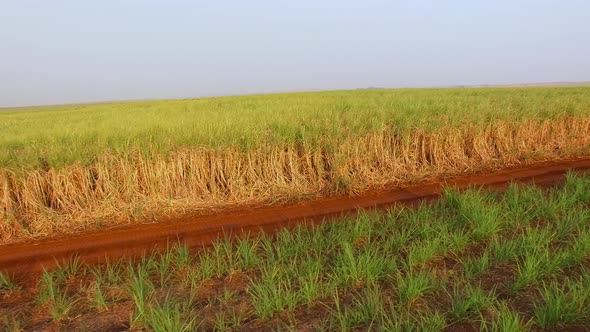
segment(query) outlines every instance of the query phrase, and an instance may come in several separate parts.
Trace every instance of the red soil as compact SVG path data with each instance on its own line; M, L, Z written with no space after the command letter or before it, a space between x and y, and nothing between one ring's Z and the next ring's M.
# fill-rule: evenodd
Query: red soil
M489 189L504 190L511 182L550 185L561 182L569 169L582 172L590 170L590 158L572 160L547 162L503 170L488 174L460 176L437 181L426 182L403 188L395 188L370 192L356 197L336 197L281 205L263 206L256 208L230 210L220 214L194 216L189 215L152 224L138 224L80 234L5 245L0 247L0 272L22 276L54 267L56 263L69 259L75 255L83 262L92 264L125 257L136 257L153 250L163 250L176 241L186 243L190 248L206 245L223 236L241 236L261 232L272 232L282 228L288 228L303 223L319 223L327 219L349 215L353 215L360 209L386 208L396 204L412 204L439 197L446 186L461 189L475 186L481 186Z

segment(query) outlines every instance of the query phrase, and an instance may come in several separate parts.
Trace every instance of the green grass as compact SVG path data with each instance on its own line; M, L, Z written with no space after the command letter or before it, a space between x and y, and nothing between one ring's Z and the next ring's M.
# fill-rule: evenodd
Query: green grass
M89 295L88 299L91 306L95 308L98 311L105 311L109 308L103 288L103 286L99 278L97 278L95 283L91 285L88 291Z
M574 115L589 115L590 87L565 87L559 88L418 89L375 90L371 91L342 91L246 96L215 98L46 107L36 109L0 112L0 166L15 169L30 169L45 165L59 167L77 162L90 165L94 159L107 151L124 154L137 150L146 155L159 154L165 155L179 148L203 146L218 149L230 147L249 149L262 145L277 145L299 143L312 146L319 144L326 145L359 135L386 130L400 133L418 128L429 132L441 127L460 126L467 123L481 125L497 120L541 119Z
M448 315L452 321L462 321L471 318L475 318L480 315L483 309L494 306L496 297L493 291L489 293L484 292L481 288L470 285L467 288L461 289L454 288L452 295L452 303Z
M10 290L15 290L17 287L13 281L7 276L4 274L0 272L0 291L5 290L12 291Z
M12 308L2 307L0 317L12 317L5 325L26 328L35 324L33 317L43 317L65 330L79 330L83 321L98 321L119 315L129 317L125 326L156 331L261 329L290 330L309 328L328 330L440 331L469 328L490 331L521 331L545 329L574 328L590 324L590 218L590 177L570 174L563 185L549 189L513 186L505 193L470 190L463 192L449 191L440 201L414 209L398 207L386 212L362 213L356 217L256 238L252 237L233 241L221 239L212 246L193 252L182 244L133 262L112 262L98 266L85 266L75 259L53 271L43 272L36 288L26 288L3 277L0 292L6 299L30 293L31 303Z
M159 332L178 331L178 332L193 331L198 327L195 324L195 317L190 318L186 317L186 319L182 314L190 310L188 306L183 306L176 302L166 302L162 304L156 303L147 308L145 315L146 324L155 332Z
M485 272L489 268L490 264L490 256L488 252L484 252L481 256L475 257L470 257L466 259L466 260L462 262L465 276L468 279L472 278Z
M509 332L530 331L531 320L525 321L519 313L515 311L510 309L505 303L501 303L498 308L497 315L491 322L486 322L486 317L482 317L482 324L481 329L487 331L504 331Z
M128 281L127 290L130 297L135 305L135 309L131 321L131 326L141 326L145 319L144 316L145 315L150 297L153 293L154 287L153 283L150 281L148 271L147 260L144 260L142 263L135 266L130 264L128 268Z
M590 317L590 276L585 273L578 279L573 279L569 278L560 283L554 281L543 285L541 292L542 299L535 306L535 321L540 327L547 328L558 326L566 326L573 323L584 322Z
M417 271L419 272L412 271L405 275L398 273L396 278L398 302L403 305L411 304L415 300L434 290L437 283L434 276L430 273L424 270Z

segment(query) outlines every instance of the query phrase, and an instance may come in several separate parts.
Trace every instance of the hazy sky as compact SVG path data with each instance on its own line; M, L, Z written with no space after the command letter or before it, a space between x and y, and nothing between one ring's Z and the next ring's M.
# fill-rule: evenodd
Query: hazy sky
M194 97L233 94L352 88L374 86L386 87L431 86L466 84L590 80L590 0L511 0L477 1L473 0L389 1L302 0L296 1L152 1L142 0L60 1L0 0L0 106L10 106L128 99Z

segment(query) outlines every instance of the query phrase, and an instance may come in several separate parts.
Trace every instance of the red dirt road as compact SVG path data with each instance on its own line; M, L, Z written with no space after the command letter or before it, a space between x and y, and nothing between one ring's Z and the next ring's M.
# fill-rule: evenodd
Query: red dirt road
M320 223L326 219L354 214L360 209L369 209L390 207L395 204L411 204L439 197L446 186L461 189L475 186L498 190L503 190L512 182L551 185L562 181L568 170L583 172L590 171L590 157L582 159L539 163L523 167L507 169L488 174L460 176L439 181L423 183L404 188L397 188L370 192L357 197L339 197L294 203L286 205L265 206L256 209L227 211L227 213L202 216L188 216L178 219L152 224L138 224L68 236L31 241L0 246L0 271L12 275L22 276L54 267L57 262L67 260L76 255L84 263L97 263L124 257L136 257L150 251L165 249L170 243L181 241L192 247L207 245L221 236L238 236L257 233L261 231L269 232L303 223Z

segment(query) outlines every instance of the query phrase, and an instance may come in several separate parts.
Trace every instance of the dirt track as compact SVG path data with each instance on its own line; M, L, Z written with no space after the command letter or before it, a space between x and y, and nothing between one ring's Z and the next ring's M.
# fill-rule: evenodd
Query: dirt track
M65 260L77 255L83 262L94 263L125 257L135 257L147 251L165 249L171 242L180 241L192 247L206 245L223 235L236 236L263 231L269 232L301 223L319 223L325 219L354 214L359 209L383 208L398 203L410 204L436 198L440 195L445 186L462 189L472 186L479 186L499 190L506 188L510 182L550 185L561 181L568 170L590 171L590 158L573 160L539 163L524 167L508 169L488 174L461 176L438 181L423 183L408 187L371 192L358 197L340 197L295 203L289 205L267 206L252 210L235 210L222 214L193 217L189 216L154 224L139 224L69 236L0 246L0 271L13 275L25 275L55 266L56 262Z

